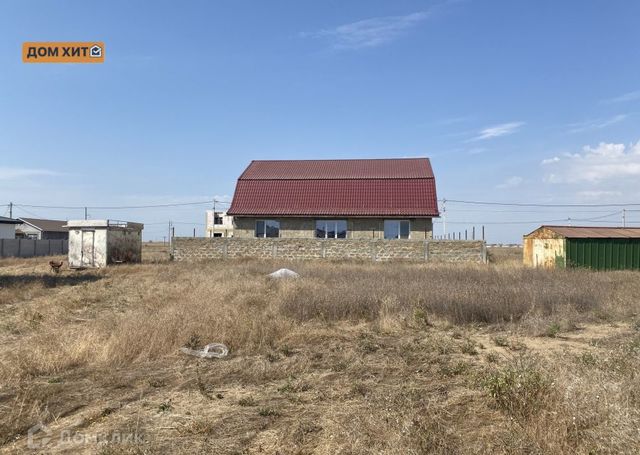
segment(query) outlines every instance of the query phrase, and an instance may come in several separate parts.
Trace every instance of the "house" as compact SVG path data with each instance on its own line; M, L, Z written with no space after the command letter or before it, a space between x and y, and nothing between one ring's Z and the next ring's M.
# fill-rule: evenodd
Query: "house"
M123 221L107 220L72 220L66 223L69 230L69 249L68 260L70 268L95 268L104 267L110 264L133 262L141 262L142 232L144 224Z
M227 214L227 212L222 212L211 210L206 210L206 237L233 237L233 217Z
M15 227L21 223L20 221L10 218L0 216L0 239L14 239L16 235L15 232Z
M234 237L280 238L359 239L402 239L423 240L432 238L433 228L432 218L439 216L434 175L429 159L425 158L402 159L301 160L252 161L238 179L232 202L227 214L233 216Z
M16 229L16 236L22 238L44 240L68 240L69 236L68 229L66 226L67 221L30 218L17 218L21 223Z
M603 270L640 269L640 228L551 226L544 225L523 237L523 263L528 266L553 268L558 267L584 267Z

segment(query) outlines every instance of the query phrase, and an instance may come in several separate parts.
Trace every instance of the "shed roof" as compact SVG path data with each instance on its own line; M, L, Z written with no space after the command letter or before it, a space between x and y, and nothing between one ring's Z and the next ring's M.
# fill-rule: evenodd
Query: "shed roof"
M236 216L355 216L426 217L438 216L435 180L429 159L425 158L409 159L312 160L252 161L238 180L231 206L227 213Z
M41 219L31 218L22 218L22 217L17 219L21 220L20 221L28 224L44 232L68 232L68 227L66 227L66 221L58 220Z
M2 216L0 216L0 224L21 224L21 221L14 219Z
M566 238L640 238L640 228L608 227L602 227L598 226L592 227L568 226L556 226L544 225L535 231L544 228L548 229Z
M144 224L135 222L103 219L90 219L86 220L69 220L66 224L66 228L109 228L120 229L143 230Z

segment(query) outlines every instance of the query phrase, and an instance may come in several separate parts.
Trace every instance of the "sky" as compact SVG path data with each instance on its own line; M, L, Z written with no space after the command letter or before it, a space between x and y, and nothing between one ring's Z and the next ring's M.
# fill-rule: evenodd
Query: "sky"
M231 199L237 177L253 159L313 159L430 157L435 172L439 199L446 199L446 228L449 233L484 225L488 242L518 242L539 224L622 225L622 208L602 204L640 203L640 36L637 32L640 2L601 0L534 1L490 0L408 1L307 1L54 1L4 0L0 1L0 215L8 214L3 204L16 203L13 215L65 219L83 218L83 210L42 208L29 206L102 207L153 205ZM203 234L206 204L140 209L89 209L89 216L145 222L145 239L162 239L172 219L178 235ZM24 64L20 56L24 41L104 41L105 64ZM546 205L585 204L591 207L539 207L466 204L454 200ZM626 208L626 222L640 226L640 205ZM434 235L444 234L443 217L435 223Z

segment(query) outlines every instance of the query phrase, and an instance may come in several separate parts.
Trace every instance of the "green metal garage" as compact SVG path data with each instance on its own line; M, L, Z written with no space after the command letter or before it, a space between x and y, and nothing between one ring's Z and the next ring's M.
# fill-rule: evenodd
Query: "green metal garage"
M554 267L584 267L599 270L640 270L640 228L600 227L546 226L542 226L524 237L523 261L525 265L533 266Z

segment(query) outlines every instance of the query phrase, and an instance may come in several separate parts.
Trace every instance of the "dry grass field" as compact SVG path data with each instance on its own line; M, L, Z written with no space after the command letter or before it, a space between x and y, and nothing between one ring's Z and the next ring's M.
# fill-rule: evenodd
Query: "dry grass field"
M631 272L549 271L523 269L514 254L492 254L496 262L487 266L465 266L354 262L350 263L245 261L190 264L168 262L159 246L145 252L143 264L119 266L97 271L48 271L48 258L0 260L0 453L28 452L28 429L41 421L45 426L30 443L42 445L47 453L370 454L479 453L604 454L640 452L640 274ZM180 353L181 346L199 347L212 341L228 344L231 354L225 359L201 359ZM283 266L299 271L301 279L271 280L264 275Z

